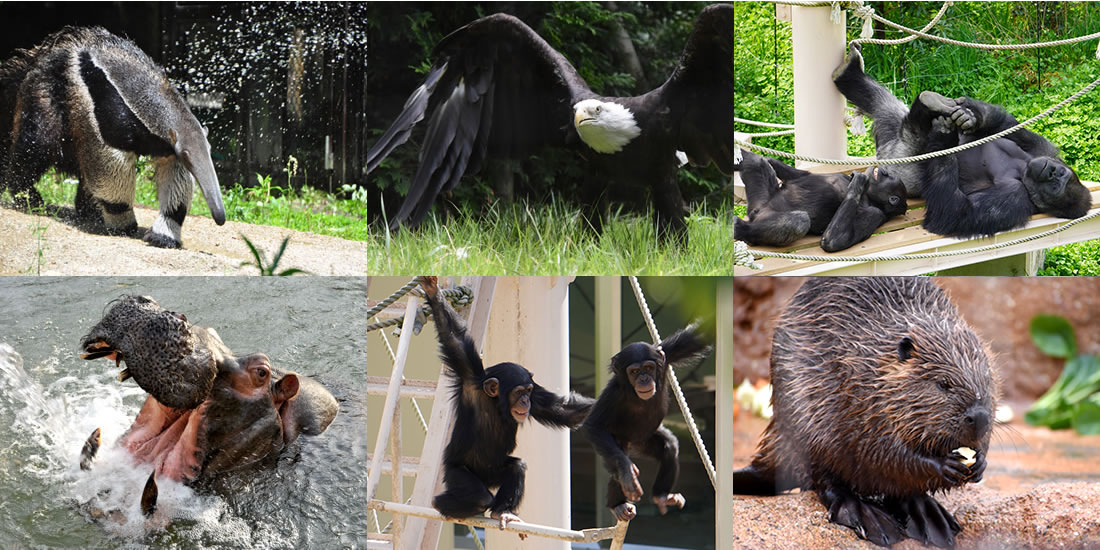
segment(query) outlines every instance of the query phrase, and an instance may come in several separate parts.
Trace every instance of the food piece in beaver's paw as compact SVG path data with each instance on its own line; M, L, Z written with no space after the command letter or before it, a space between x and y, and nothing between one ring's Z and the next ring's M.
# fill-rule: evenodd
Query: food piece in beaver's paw
M976 463L976 451L968 447L960 447L952 451L962 457L961 461L965 466L970 467Z

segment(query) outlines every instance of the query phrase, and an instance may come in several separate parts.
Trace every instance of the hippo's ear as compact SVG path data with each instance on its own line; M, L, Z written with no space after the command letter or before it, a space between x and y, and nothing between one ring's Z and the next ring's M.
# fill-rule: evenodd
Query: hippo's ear
M273 390L273 397L276 403L283 403L297 396L299 389L299 381L297 375L293 374L288 374L275 383Z

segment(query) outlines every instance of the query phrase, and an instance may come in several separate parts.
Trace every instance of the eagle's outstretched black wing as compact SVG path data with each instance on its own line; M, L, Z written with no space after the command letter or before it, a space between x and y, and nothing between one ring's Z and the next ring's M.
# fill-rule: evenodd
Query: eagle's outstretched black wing
M673 120L679 121L676 136L676 148L686 153L693 164L705 166L713 161L722 172L733 175L734 167L734 109L734 9L732 4L715 4L704 9L697 18L694 29L686 45L680 61L670 78L662 86L662 95L671 110Z
M372 170L395 148L408 139L413 126L428 116L429 121L419 159L419 166L410 184L408 195L390 224L393 229L407 220L412 227L421 221L440 192L453 188L464 174L477 172L486 157L517 158L547 144L563 144L572 127L572 104L594 95L568 61L518 18L504 14L494 14L475 21L450 34L437 45L433 55L435 62L423 84L409 97L401 114L368 153L368 172Z

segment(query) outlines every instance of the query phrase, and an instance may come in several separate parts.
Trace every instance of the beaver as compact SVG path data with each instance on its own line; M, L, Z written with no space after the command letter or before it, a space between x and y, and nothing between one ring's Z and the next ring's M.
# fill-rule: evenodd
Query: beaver
M796 487L815 491L833 522L853 528L860 537L885 547L909 537L938 547L952 547L961 525L929 494L981 480L985 467L998 389L988 349L957 312L943 291L927 278L865 278L812 278L797 291L777 323L772 343L771 366L774 415L749 466L733 473L735 494L773 495ZM978 451L969 467L957 449Z

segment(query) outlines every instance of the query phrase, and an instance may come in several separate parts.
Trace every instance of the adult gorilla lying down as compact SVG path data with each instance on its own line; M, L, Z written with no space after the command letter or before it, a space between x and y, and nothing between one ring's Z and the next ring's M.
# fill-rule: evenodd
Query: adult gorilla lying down
M906 211L906 190L900 179L884 168L870 168L864 172L816 174L794 168L778 160L743 151L743 161L738 168L745 184L748 203L748 221L735 218L735 238L751 245L786 246L807 234L822 235L821 248L832 253L848 248L866 239L887 220ZM784 181L781 187L776 179Z
M983 236L1023 226L1032 215L1039 213L1070 219L1084 216L1091 207L1091 196L1072 169L1058 156L1057 148L1043 137L1025 128L989 143L951 155L897 167L896 173L901 177L910 196L923 196L928 206L922 226L933 233L960 237ZM859 48L852 45L847 61L834 74L835 84L848 101L873 118L877 156L881 159L897 158L943 150L980 139L1017 125L1018 121L1001 107L964 97L952 99L930 91L923 92L909 109L880 84L865 74Z

